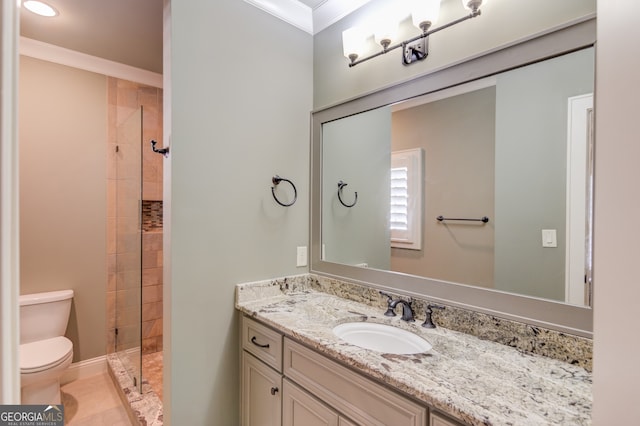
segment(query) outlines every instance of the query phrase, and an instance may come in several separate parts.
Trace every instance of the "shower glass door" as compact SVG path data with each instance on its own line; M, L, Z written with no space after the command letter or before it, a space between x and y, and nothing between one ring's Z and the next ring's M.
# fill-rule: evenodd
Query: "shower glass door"
M116 283L115 322L116 322L115 351L129 375L134 386L141 392L141 325L142 239L141 219L142 203L142 126L143 112L141 107L117 127L116 172Z

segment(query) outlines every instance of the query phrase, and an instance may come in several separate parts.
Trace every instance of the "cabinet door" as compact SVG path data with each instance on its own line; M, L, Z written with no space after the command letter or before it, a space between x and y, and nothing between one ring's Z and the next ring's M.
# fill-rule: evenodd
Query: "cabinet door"
M281 375L248 353L243 351L242 354L242 410L241 408L242 417L241 421L243 426L281 426L281 399L282 379Z
M283 380L283 426L338 426L338 414L323 404L294 384L286 379Z

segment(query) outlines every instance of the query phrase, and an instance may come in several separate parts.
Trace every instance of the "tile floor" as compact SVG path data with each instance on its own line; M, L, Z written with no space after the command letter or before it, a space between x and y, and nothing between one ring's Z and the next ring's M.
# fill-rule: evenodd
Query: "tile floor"
M74 381L61 386L62 400L65 410L65 424L75 426L132 426L128 416L109 375L105 373Z

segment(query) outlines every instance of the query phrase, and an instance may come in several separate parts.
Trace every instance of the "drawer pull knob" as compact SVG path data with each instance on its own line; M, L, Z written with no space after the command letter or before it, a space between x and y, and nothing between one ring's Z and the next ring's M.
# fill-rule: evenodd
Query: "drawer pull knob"
M256 336L254 336L251 338L251 342L255 345L262 348L268 348L271 346L268 343L263 345L264 344L261 344L257 343L256 338ZM277 391L277 388L276 389Z
M275 394L279 391L278 387L271 387L270 391L271 395L277 395Z

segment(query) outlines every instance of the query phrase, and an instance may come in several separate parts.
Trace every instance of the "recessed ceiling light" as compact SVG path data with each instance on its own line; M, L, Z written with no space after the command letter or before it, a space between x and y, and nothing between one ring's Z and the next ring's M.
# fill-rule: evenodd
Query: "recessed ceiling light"
M52 17L58 15L58 11L51 6L43 2L34 0L27 0L23 2L23 6L28 10L36 14L47 17Z

